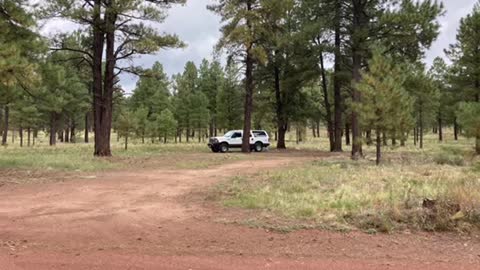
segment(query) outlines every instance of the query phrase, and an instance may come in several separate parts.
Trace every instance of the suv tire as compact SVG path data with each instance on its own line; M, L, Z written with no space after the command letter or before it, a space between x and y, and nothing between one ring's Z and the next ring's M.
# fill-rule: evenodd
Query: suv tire
M229 145L227 143L224 143L220 144L219 148L220 152L225 153L229 151Z
M256 142L254 146L255 153L256 152L262 152L264 147L262 146L264 145L260 142Z

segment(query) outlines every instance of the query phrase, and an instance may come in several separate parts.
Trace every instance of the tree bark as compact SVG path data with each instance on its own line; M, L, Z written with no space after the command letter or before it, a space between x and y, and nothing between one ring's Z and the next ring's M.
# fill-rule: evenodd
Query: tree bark
M49 145L52 146L56 145L57 133L56 127L57 123L57 116L55 112L51 112L50 117L50 134Z
M454 140L457 141L458 141L458 134L459 130L456 116L454 119Z
M322 87L324 95L324 102L326 113L326 119L329 138L330 147L330 151L333 152L335 149L335 139L334 128L333 124L332 119L331 105L329 99L327 82L326 77L326 72L324 64L323 53L321 51L320 56L321 73L322 79Z
M423 134L424 130L423 121L423 111L421 107L423 105L420 105L420 111L419 115L420 119L419 118L420 123L419 128L419 138L420 148L423 149Z
M4 127L2 135L2 144L3 146L7 145L8 132L9 124L9 106L7 105L5 105L4 110Z
M68 126L67 127L66 129L65 127L64 136L64 141L65 143L69 143L70 141L70 130Z
M128 134L125 135L124 148L126 150L128 150L128 136L129 138Z
M114 76L115 58L114 54L115 44L115 23L116 19L110 1L105 9L105 15L103 20L101 16L102 8L102 0L94 0L94 7L93 22L94 20L93 33L94 40L93 49L93 70L94 122L95 143L94 152L94 156L111 156L110 142L112 114L112 104L114 81ZM105 77L104 81L102 80L103 60L103 50L106 42L105 69Z
M253 51L253 41L251 41L247 44L245 61L246 66L245 77L245 83L246 91L245 95L244 114L244 122L242 144L242 153L250 153L250 139L251 125L253 105L253 93L254 89L253 68L254 64ZM254 29L250 19L247 16L246 23L249 34L253 34ZM250 12L252 9L252 0L247 0L247 10Z
M349 146L351 145L350 134L350 125L347 123L345 126L345 137L346 145Z
M75 136L76 130L76 125L75 120L72 120L71 126L70 129L70 141L71 143L75 143L76 141L76 134Z
M414 141L414 145L416 146L418 141L418 131L417 127L414 127L414 131L413 129L414 132L413 137Z
M20 143L20 147L23 147L23 138L24 140L23 135L23 129L21 126L19 129Z
M366 133L366 142L368 146L369 144L369 146L373 144L372 136L371 132L372 134L371 130L367 130Z
M287 129L287 123L286 116L284 111L284 107L283 100L281 93L280 74L280 70L275 63L274 72L274 83L276 103L277 125L277 131L278 135L277 142L277 149L286 149L285 136Z
M333 152L342 152L342 127L343 129L342 116L343 110L342 106L343 102L341 92L341 82L340 78L341 66L341 31L340 27L341 15L341 4L340 0L336 0L335 5L335 49L334 56L335 54L334 67L333 87L334 93L334 141Z
M84 141L85 143L89 143L89 113L86 113L85 118L85 124L84 137Z
M27 128L27 146L30 147L31 145L31 128L29 128L31 127Z
M363 5L361 0L353 0L353 25L352 52L352 69L353 81L354 85L352 88L352 102L357 103L361 102L361 96L356 84L360 83L361 77L361 73L360 73L362 61L361 49L361 45L363 42L363 38L361 37L363 29ZM353 160L357 160L363 156L362 149L361 131L359 123L358 114L353 110L351 117L352 141L352 149L351 156Z
M377 129L376 132L376 165L378 166L380 164L381 160L381 144L382 146L381 137L381 133L379 129Z
M480 101L480 81L478 76L477 74L477 79L475 81L475 89L477 90L476 97L476 102L479 103ZM479 155L480 155L480 134L477 133L476 140L476 154ZM479 51L478 49L477 52Z
M439 141L443 141L443 125L442 118L441 115L438 119L438 129Z

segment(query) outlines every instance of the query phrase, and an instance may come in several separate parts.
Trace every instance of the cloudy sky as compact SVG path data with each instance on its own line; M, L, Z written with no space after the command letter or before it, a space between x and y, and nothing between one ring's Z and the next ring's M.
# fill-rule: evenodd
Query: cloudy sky
M176 6L169 10L169 15L165 22L158 27L160 31L168 33L176 33L182 40L188 44L188 47L184 49L168 50L162 51L155 55L142 57L135 60L137 64L147 67L151 66L156 61L161 62L169 75L182 72L184 66L187 61L194 61L198 66L203 58L211 59L214 45L220 36L219 30L220 24L220 19L214 14L207 10L206 6L215 1L211 0L187 0L186 6ZM425 60L428 64L437 56L444 56L443 50L450 44L454 42L456 33L460 19L472 11L474 5L477 0L443 0L447 12L444 16L440 18L441 27L441 33L436 41L428 52ZM120 82L125 90L130 91L134 89L137 80L134 76L128 75L123 75ZM56 22L45 27L45 31L50 33L58 32L70 27L63 22Z

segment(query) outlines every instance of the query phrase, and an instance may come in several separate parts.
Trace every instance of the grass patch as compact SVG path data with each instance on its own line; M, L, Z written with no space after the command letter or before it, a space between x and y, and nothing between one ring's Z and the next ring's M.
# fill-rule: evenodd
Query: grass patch
M0 168L5 169L26 169L30 170L35 169L73 171L94 171L106 169L111 169L116 167L116 165L107 159L101 159L93 157L93 149L87 146L81 145L72 146L68 145L61 145L63 146L51 147L45 147L45 146L30 148L11 147L5 148L0 148Z
M434 156L434 160L436 164L443 165L462 166L466 165L465 164L465 158L463 155L444 153L439 153Z
M0 147L0 169L54 170L63 171L95 171L120 168L124 168L132 163L136 165L143 160L146 160L151 157L164 156L176 156L191 153L208 153L208 148L203 144L130 144L128 150L124 150L122 144L114 142L112 144L112 152L115 158L97 158L93 156L93 144L62 144L52 147L42 144L32 147L20 147L17 145L12 145L5 147Z
M299 168L287 169L276 172L265 173L251 179L240 177L233 178L224 188L223 202L226 206L253 209L261 209L298 222L313 222L319 226L324 226L334 229L349 227L361 229L370 232L388 232L408 228L427 230L451 230L472 228L480 226L480 179L479 175L459 167L425 164L404 166L400 165L393 165L377 167L366 161L356 163L347 161L337 162L323 162L317 161Z

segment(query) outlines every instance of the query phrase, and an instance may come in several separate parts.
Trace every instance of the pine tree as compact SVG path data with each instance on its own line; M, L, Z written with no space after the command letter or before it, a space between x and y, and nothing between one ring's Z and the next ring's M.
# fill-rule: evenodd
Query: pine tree
M448 83L448 67L445 62L442 58L438 57L434 59L433 64L429 72L429 74L432 79L435 86L439 92L439 103L437 115L437 127L438 131L439 141L443 141L444 137L443 129L444 125L448 122L453 122L452 115L454 115L453 110L453 97L450 89Z
M227 49L230 58L235 59L239 57L241 62L245 63L245 95L243 129L242 152L246 153L250 153L250 133L252 125L253 99L255 85L253 75L255 63L264 62L266 58L266 52L259 46L257 41L260 36L260 32L264 31L262 24L261 16L259 16L260 0L220 0L218 4L209 7L211 10L220 15L224 24L221 29L222 37L217 47Z
M130 137L130 136L135 130L135 120L134 113L128 110L123 110L119 115L117 119L116 120L115 126L119 136L123 137L124 139L124 149L128 151L128 141Z
M480 156L480 103L476 102L465 102L459 104L459 109L457 112L457 116L459 120L461 126L465 132L467 137L475 138L475 153Z
M192 113L193 108L192 101L192 96L198 92L198 70L193 62L187 62L183 74L174 76L175 84L174 102L175 112L175 117L178 121L179 133L180 136L184 129L186 137L186 140L188 143L193 132Z
M200 92L196 92L190 96L190 100L189 105L190 103L191 109L190 118L192 126L191 127L197 132L198 136L198 141L200 142L202 138L206 134L205 131L210 121L208 106L209 106L208 99L204 93Z
M408 123L411 119L411 114L403 112L410 112L412 108L412 101L408 94L403 88L404 80L401 69L394 66L392 59L384 55L384 51L378 49L373 52L373 56L369 63L369 69L368 73L362 73L362 81L356 86L362 96L362 101L358 103L354 103L354 109L360 117L362 126L375 130L376 138L376 165L380 164L381 160L381 135L387 132L398 128L398 123Z
M141 73L140 68L133 66L122 66L122 64L129 63L133 56L151 54L165 48L176 48L185 46L175 35L162 35L150 24L143 23L147 21L161 23L165 20L164 10L173 4L186 2L183 0L157 1L140 0L114 0L106 1L96 0L87 2L80 0L65 1L61 0L45 0L43 4L42 13L47 17L60 16L83 26L86 33L90 33L90 49L86 50L84 48L72 47L63 42L57 42L54 47L54 51L69 51L83 55L91 67L93 80L92 87L93 91L95 144L94 156L111 156L110 139L112 122L113 100L118 74L125 71L136 74Z
M426 129L430 127L436 126L438 113L440 95L440 91L436 86L432 77L426 74L424 65L419 64L413 64L405 66L403 73L406 74L405 89L407 90L414 100L414 113L416 125L415 127L415 131L417 135L414 139L416 142L419 136L419 145L422 149L424 145L423 137Z
M145 138L147 133L147 129L149 124L149 111L145 106L141 106L134 111L134 115L133 116L135 120L136 131L136 135L141 138L143 144L144 142L145 144Z
M209 126L209 136L216 136L217 124L218 121L217 116L217 97L221 87L222 87L224 77L224 73L222 68L219 62L217 61L210 63L205 59L201 63L199 70L198 87L200 91L204 93L207 97L209 102L210 121Z
M137 110L141 108L147 109L149 118L154 114L160 114L164 110L170 108L170 103L169 80L163 69L163 66L158 62L156 62L151 69L146 70L138 82L130 100L132 109Z
M177 122L174 117L173 113L170 110L166 109L164 109L157 118L157 122L159 135L164 138L163 139L164 143L167 143L167 140L171 137L176 135L177 126Z
M242 108L243 92L240 84L238 81L238 71L234 65L231 64L226 67L226 76L220 89L217 95L217 100L216 102L217 106L216 111L218 126L218 128L226 130L240 129L239 128L242 124L243 119L242 118L243 113Z
M460 93L460 100L467 102L475 102L480 103L480 32L480 0L474 7L472 13L461 19L459 29L457 35L457 42L450 46L449 50L446 51L453 63L452 71L453 75L451 81L454 86ZM467 123L472 123L471 119L459 119L458 116L468 116L468 113L457 114L458 122ZM474 112L473 107L466 106L466 112ZM480 135L476 139L477 143L480 139Z

